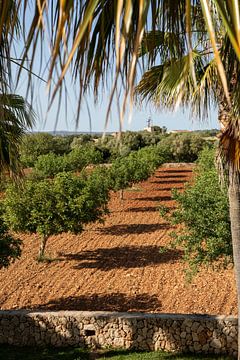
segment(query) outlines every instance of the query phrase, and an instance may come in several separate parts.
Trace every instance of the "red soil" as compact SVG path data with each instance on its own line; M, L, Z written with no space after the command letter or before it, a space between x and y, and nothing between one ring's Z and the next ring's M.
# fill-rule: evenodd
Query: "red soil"
M185 182L192 177L191 166L161 168L147 181L136 185L133 189L124 192L125 199L121 201L118 194L113 194L110 203L110 213L103 225L95 224L88 226L84 232L77 236L69 234L50 237L46 251L48 256L59 259L48 264L44 263L38 264L35 259L38 251L39 241L37 236L24 234L20 236L24 243L22 258L7 269L0 270L0 308L5 309L21 308L36 309L48 309L130 311L181 313L237 314L236 294L233 269L215 270L203 268L190 284L186 282L184 271L186 265L182 260L182 251L171 249L164 253L159 252L162 246L168 245L170 239L169 233L174 229L158 215L157 206L161 204L174 207L174 202L171 198L171 188L183 188Z

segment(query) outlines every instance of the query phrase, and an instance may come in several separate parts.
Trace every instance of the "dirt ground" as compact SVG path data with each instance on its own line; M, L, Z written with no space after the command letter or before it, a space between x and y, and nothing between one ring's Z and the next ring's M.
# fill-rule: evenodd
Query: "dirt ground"
M24 244L22 257L7 269L0 270L0 309L15 309L19 308L38 309L130 311L176 313L229 314L237 314L236 293L233 272L232 268L215 271L204 268L193 280L190 284L186 282L181 250L171 249L164 253L160 252L161 247L167 245L170 239L169 234L173 229L167 222L160 217L157 206L161 204L174 207L174 202L171 198L171 188L177 188L182 189L185 182L192 177L192 167L187 165L175 167L167 166L158 170L153 177L124 192L124 201L119 200L119 194L112 194L110 205L110 213L106 218L105 224L94 224L90 226L80 235L63 234L49 238L46 251L47 255L56 260L47 264L43 263L38 264L35 260L38 252L39 240L37 236L21 235Z

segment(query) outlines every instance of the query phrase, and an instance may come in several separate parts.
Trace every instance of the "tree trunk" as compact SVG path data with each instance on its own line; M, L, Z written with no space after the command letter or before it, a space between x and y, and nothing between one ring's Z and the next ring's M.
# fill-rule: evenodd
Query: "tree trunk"
M124 199L124 195L122 194L124 194L124 190L122 188L120 191L120 200L123 200Z
M41 237L41 241L40 246L38 259L41 260L44 258L44 254L47 241L48 237L44 235Z
M235 278L237 290L238 312L238 360L240 360L240 182L239 159L238 154L240 143L239 132L240 124L240 119L232 118L229 107L223 98L219 103L219 114L218 118L221 125L220 146L221 154L228 169L229 179L228 192L231 229L233 255Z
M232 244L233 248L233 255L235 275L237 288L238 304L238 359L240 359L240 182L240 178L239 173L237 173L230 167L229 176L229 188L228 192L229 198L230 216L231 224Z

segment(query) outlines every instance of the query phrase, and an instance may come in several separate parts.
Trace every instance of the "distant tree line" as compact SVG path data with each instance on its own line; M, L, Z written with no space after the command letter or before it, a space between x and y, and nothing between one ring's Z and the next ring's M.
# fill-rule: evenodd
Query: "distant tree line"
M157 131L150 132L146 131L133 132L129 131L123 133L119 142L114 135L107 135L103 138L100 136L86 134L75 136L54 136L47 133L27 134L23 139L20 150L22 166L27 167L33 167L38 160L39 156L44 155L53 154L57 156L67 155L74 151L79 151L77 153L80 157L80 152L86 152L95 149L92 153L92 159L93 163L108 163L119 157L123 157L129 155L131 151L135 151L148 146L155 145L164 147L166 152L171 153L171 161L195 161L199 153L206 145L212 147L216 139L214 138L215 132L210 131L185 133L171 134L162 133ZM75 156L74 152L72 156L74 161ZM66 157L63 162L68 159Z

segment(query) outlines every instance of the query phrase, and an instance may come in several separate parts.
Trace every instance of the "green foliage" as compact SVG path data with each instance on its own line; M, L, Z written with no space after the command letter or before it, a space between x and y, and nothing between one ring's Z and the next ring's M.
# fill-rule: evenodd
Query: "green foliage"
M127 157L116 159L112 164L110 171L110 177L112 180L112 188L116 191L130 186L134 183L139 182L145 180L152 174L154 170L164 162L158 148L155 146L141 149L135 152L131 152Z
M107 206L109 198L110 182L108 175L108 171L106 168L96 167L89 175L85 174L82 174L82 177L85 181L85 197L82 202L83 206L83 222L89 223L87 222L101 221L104 214L108 213L108 208Z
M189 133L183 133L181 134L173 134L165 136L161 139L158 145L161 148L168 154L171 156L171 161L180 162L192 162L196 161L200 152L206 147L212 148L215 144L211 141L206 141L201 135Z
M135 132L127 131L122 134L120 143L116 137L111 135L107 135L103 138L95 139L92 135L86 134L75 137L69 136L62 137L58 136L53 136L47 133L31 134L25 136L21 146L21 160L24 166L34 166L37 162L37 167L44 167L43 173L47 176L52 176L60 171L69 171L80 170L89 164L95 164L111 162L120 157L126 157L133 151L137 151L146 147L157 145L168 161L180 161L191 162L196 160L199 152L206 145L210 147L214 145L214 142L204 138L201 133L175 134L168 135L162 132L146 132L148 131ZM50 164L50 159L53 163L53 155L44 159L43 155L47 155L50 153L55 154L56 163L63 161L58 172L58 164L53 164L54 169L52 175L47 175L47 168ZM57 158L57 154L63 156L61 160ZM39 157L42 159L38 162Z
M11 235L10 234L6 225L3 221L1 217L0 220L0 268L4 267L8 267L10 264L20 257L21 253L21 242L20 240L15 238Z
M60 156L53 153L49 153L45 155L40 155L35 163L34 167L37 174L42 177L53 177L59 173L66 171L80 171L90 164L98 164L103 162L103 157L101 152L96 148L92 146L84 146L77 148L73 149L70 153L63 156Z
M42 155L47 154L52 151L53 147L53 136L47 133L40 133L36 134L28 134L24 137L22 142L20 151L21 155L21 161L24 167L30 167L34 166L35 161L37 160L38 156Z
M38 133L34 134L29 134L24 136L21 146L20 150L21 156L21 161L24 167L33 167L35 163L40 155L45 155L51 153L58 155L63 155L69 153L71 149L70 147L73 137L71 136L54 136L48 133Z
M167 206L160 204L157 208L161 217L165 217L168 213L169 215L170 210Z
M86 144L93 142L93 138L92 135L88 134L84 134L74 137L72 141L70 147L71 145L71 149L74 149Z
M35 163L34 167L37 173L38 174L43 177L53 177L57 174L61 172L69 170L68 169L68 165L66 160L66 156L60 156L51 152L45 155L40 155Z
M115 136L108 135L103 139L98 139L96 145L99 149L103 151L104 157L105 162L110 162L120 157L124 157L129 155L133 151L137 151L145 147L156 145L160 140L163 135L159 134L156 132L151 133L147 131L134 132L128 131L121 134L121 139L119 144Z
M110 157L113 157L113 153L111 153L110 149L109 149L105 146L100 144L95 146L96 150L98 150L101 154L102 159L103 163L108 163L110 159Z
M130 149L130 151L134 151L138 150L144 146L145 146L141 133L128 131L124 133L123 132L121 140L122 144L122 145Z
M214 165L214 150L205 149L201 154L195 175L195 180L193 184L188 184L183 194L174 190L174 198L177 202L178 208L172 213L171 218L174 224L185 224L184 228L176 234L173 244L180 244L184 248L186 260L189 262L191 270L196 271L199 264L204 263L208 263L218 259L222 259L224 256L226 261L232 253L228 198L226 189L221 189L216 169Z
M72 135L69 135L65 136L53 136L53 147L51 151L56 154L59 155L63 155L69 153L71 150L71 145L74 137Z
M63 173L59 174L52 180L47 179L37 182L28 180L23 184L22 188L13 184L9 186L6 192L6 196L3 202L4 208L4 218L6 222L12 230L33 233L37 233L44 238L48 238L51 235L69 231L75 233L80 233L86 223L102 220L102 216L107 212L108 188L106 181L104 181L101 170L97 170L88 176L79 177L69 173Z
M0 120L1 118L0 127L0 170L9 172L13 175L17 176L21 173L20 152L20 145L24 134L27 128L32 128L35 122L35 114L31 107L21 96L13 94L0 93ZM2 78L0 81L0 86L1 84Z
M160 136L161 132L159 133L153 132L155 133L151 133L147 131L145 131L141 132L141 133L144 145L147 146L156 145L160 140L162 136L161 135Z
M96 147L90 145L86 145L74 149L66 156L67 158L66 160L68 164L68 169L71 170L76 170L80 171L85 167L90 164L99 164L103 162L103 159L102 152L97 149Z

